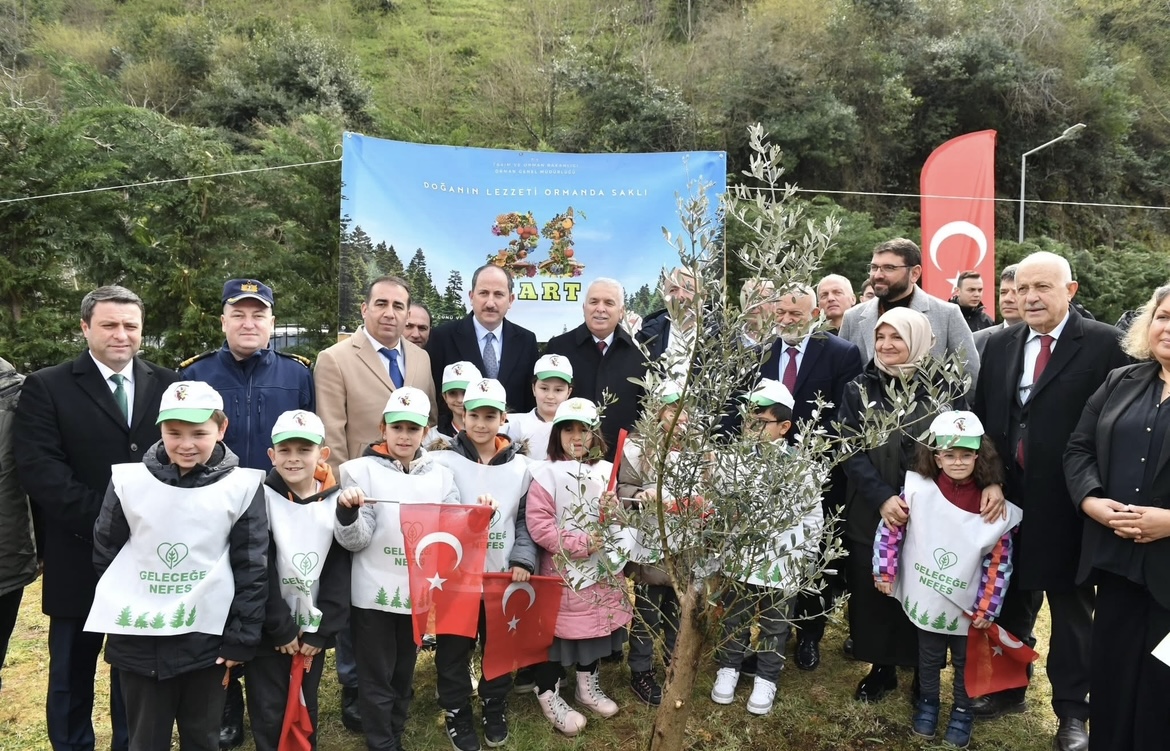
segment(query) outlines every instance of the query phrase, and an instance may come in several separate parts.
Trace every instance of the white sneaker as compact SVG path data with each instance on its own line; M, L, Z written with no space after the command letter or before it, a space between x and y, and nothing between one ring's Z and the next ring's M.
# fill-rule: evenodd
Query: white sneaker
M619 710L619 706L602 691L599 681L599 674L596 669L592 672L578 671L576 675L577 684L576 691L576 698L578 702L593 712L603 717L613 717Z
M715 703L723 705L733 704L735 691L739 678L739 671L730 667L722 667L717 671L715 683L711 693L711 700Z
M747 703L747 712L757 715L766 715L770 713L777 690L777 683L756 676L753 689Z
M586 718L580 713L571 708L559 695L559 690L552 690L539 693L539 689L535 688L533 690L537 695L538 701L545 717L552 723L553 727L567 736L572 737L578 734L586 725Z

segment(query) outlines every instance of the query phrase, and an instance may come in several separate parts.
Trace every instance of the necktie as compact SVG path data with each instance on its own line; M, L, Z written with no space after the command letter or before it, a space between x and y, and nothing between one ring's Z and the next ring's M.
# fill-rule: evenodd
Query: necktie
M398 364L398 358L399 352L395 349L381 348L380 352L388 357L389 361L389 376L395 388L403 388L404 380Z
M120 374L114 374L110 376L109 380L113 381L116 387L112 394L120 409L124 419L128 421L129 417L129 406L127 393L124 384L127 378Z
M490 332L484 336L485 342L482 354L484 366L484 374L489 378L493 379L497 377L499 368L498 357L494 343L496 338L494 333Z
M789 346L786 351L788 356L788 360L782 378L782 383L788 390L790 394L794 394L796 388L797 372L797 356L799 352L796 347Z
M599 340L597 344L598 349L602 356L604 356L608 346L604 340Z
M1028 393L1029 400L1035 392L1038 381L1051 358L1051 348L1054 341L1053 337L1049 335L1041 335L1040 340L1041 348L1035 363L1031 383L1031 388ZM1021 468L1025 467L1025 457L1024 440L1021 436L1017 448L1017 460Z

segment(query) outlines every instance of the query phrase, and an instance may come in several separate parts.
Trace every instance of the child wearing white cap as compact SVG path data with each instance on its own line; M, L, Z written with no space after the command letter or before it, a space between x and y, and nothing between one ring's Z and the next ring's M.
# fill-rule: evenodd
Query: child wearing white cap
M464 408L463 404L466 390L470 383L480 381L483 377L475 365L468 361L459 361L448 365L444 368L440 388L441 394L450 412L441 415L437 425L428 432L423 441L423 447L428 449L445 448L464 428Z
M324 446L325 428L319 417L306 409L282 412L274 424L268 456L273 465L264 484L269 525L268 568L270 582L264 627L258 654L245 668L251 728L257 751L277 751L287 702L292 660L297 653L313 658L303 680L302 694L314 728L310 739L315 749L317 737L318 690L324 661L322 650L334 646L336 635L349 626L350 555L334 538L335 500L340 491L329 464L330 447Z
M126 705L131 749L168 749L176 722L184 748L217 749L224 699L225 670L252 659L260 640L268 582L265 560L268 542L262 472L238 467L238 458L221 442L228 425L220 395L204 382L182 381L168 385L159 405L162 440L147 450L141 463L116 465L94 530L94 563L101 577L84 630L108 634L105 659L118 669Z
M526 500L531 480L528 459L519 452L519 446L500 432L506 418L506 392L499 380L483 378L469 383L463 400L465 429L453 439L450 450L432 452L434 460L451 469L463 498L475 498L482 503L495 503L496 509L491 521L485 571L511 573L514 582L527 582L536 567L537 549L527 529ZM474 724L471 704L472 686L467 666L476 640L456 635L438 635L435 655L438 701L444 711L447 730L453 746L459 751L474 751L480 748ZM511 674L479 681L478 693L482 702L484 735L488 746L496 747L505 743L508 737L506 698L513 685ZM486 640L486 616L481 602L479 639Z
M334 530L337 541L353 553L351 580L351 624L359 676L359 700L366 743L370 749L400 749L410 703L416 656L411 615L409 579L399 507L401 503L460 503L460 494L451 472L436 462L420 447L430 414L430 400L421 389L406 387L393 391L384 408L380 429L382 439L368 447L362 456L340 465L341 492L338 497Z
M875 586L884 594L895 597L918 628L920 693L911 722L914 734L934 738L940 715L940 673L946 662L949 648L953 667L953 705L943 742L964 749L970 742L974 717L964 683L968 628L987 629L999 614L1011 575L1012 531L1022 518L1022 509L1008 502L1003 516L987 522L981 516L981 493L986 486L1003 482L1002 464L991 440L983 440L983 426L974 412L952 411L939 414L931 424L929 444L919 445L914 470L906 473L902 504L909 521L899 527L882 520L878 525L873 558Z
M819 541L823 526L823 513L819 498L807 506L799 523L772 536L771 545L749 546L763 548L745 551L741 560L724 562L725 573L739 582L739 586L728 588L724 600L723 634L716 656L718 668L711 698L716 704L734 703L735 692L746 651L751 619L758 614L757 671L747 705L748 713L766 716L772 709L784 661L783 650L789 634L793 606L790 567L796 550L819 552ZM792 427L793 396L782 383L773 379L763 379L747 396L750 411L745 422L745 435L755 430L760 450L790 451L785 438Z
M535 461L544 461L547 457L547 447L552 421L560 404L570 397L572 392L573 369L568 357L556 354L546 354L538 359L534 367L532 387L537 406L529 412L510 415L504 427L506 433L516 443L522 445L527 456Z
M599 660L622 649L631 613L620 563L604 549L603 540L582 527L582 522L599 522L603 505L614 503L614 496L606 490L613 466L601 458L606 452L597 407L587 399L573 398L560 404L554 417L548 447L549 461L534 464L527 506L528 530L541 550L539 574L564 577L566 584L549 661L535 668L536 693L543 713L557 730L574 737L586 724L585 717L571 708L559 695L558 684L565 666L576 665L576 701L598 716L611 717L619 711L618 705L602 691L599 680Z

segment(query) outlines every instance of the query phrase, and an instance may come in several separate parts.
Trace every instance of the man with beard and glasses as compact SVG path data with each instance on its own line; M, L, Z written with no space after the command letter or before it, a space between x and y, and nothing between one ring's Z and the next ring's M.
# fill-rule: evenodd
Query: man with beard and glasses
M875 324L881 315L895 307L907 307L924 314L930 323L935 339L930 353L938 358L953 353L965 364L965 370L973 385L978 376L979 361L972 335L958 306L930 295L916 285L922 276L922 250L913 242L904 238L897 238L878 245L873 252L872 260L868 267L869 279L873 285L875 298L851 308L844 316L839 336L856 344L862 352L864 361L872 360L874 354Z

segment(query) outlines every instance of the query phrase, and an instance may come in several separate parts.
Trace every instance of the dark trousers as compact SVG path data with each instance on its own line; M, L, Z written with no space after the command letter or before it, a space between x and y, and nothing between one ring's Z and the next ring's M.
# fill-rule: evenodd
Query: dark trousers
M356 689L358 685L358 674L351 628L347 627L339 632L336 637L335 660L338 682L342 687Z
M850 587L849 616L850 634L853 639L853 653L856 660L879 666L917 667L919 658L918 641L919 629L910 621L897 598L881 594L874 585L872 562L873 543L862 544L854 540L847 540L848 557L845 562Z
M162 680L123 671L121 678L121 690L126 705L130 739L130 751L170 751L174 726L178 725L181 751L218 751L220 724L225 693L223 685L226 669L219 664Z
M1112 574L1100 574L1097 590L1096 611L1091 651L1091 685L1092 693L1090 751L1162 751L1170 742L1170 667L1152 656L1151 652L1170 630L1170 610L1158 604L1144 588Z
M245 665L246 697L256 751L277 751L289 692L292 656L273 651L269 654L259 655ZM313 657L309 671L305 672L302 689L305 704L311 718L314 731L311 737L313 748L317 747L318 707L318 694L325 654L321 653Z
M812 593L798 593L795 599L793 625L799 630L801 640L810 639L818 644L823 637L828 617L840 595L848 591L846 571L846 558L842 557L827 563L830 570L823 573L821 591ZM841 465L837 465L830 471L830 484L825 487L822 509L826 519L839 518L842 512L846 479ZM839 523L826 528L820 547L823 556L829 539L840 539Z
M749 584L736 584L731 586L724 598L724 610L722 638L716 650L716 660L720 667L740 668L746 652L750 626L754 616L758 613L759 639L756 651L758 658L757 677L776 683L784 666L783 649L788 637L791 603L783 598L783 590Z
M997 623L1017 638L1032 646L1036 643L1033 630L1042 602L1047 597L1051 619L1051 631L1046 672L1052 687L1052 706L1057 718L1089 720L1090 657L1090 640L1093 629L1094 591L1093 586L1080 586L1073 590L1042 592L1008 588L1001 614ZM1022 698L1026 689L1013 689L1006 693Z
M635 588L635 606L636 614L630 626L630 647L627 660L631 672L646 672L652 669L655 638L661 633L664 652L668 659L674 650L678 628L678 600L672 585L661 585L637 584Z
M94 751L95 738L92 720L94 696L94 683L98 660L104 641L104 635L83 631L84 618L50 617L48 641L49 655L49 673L46 703L46 721L49 739L54 751ZM110 699L113 751L125 751L129 746L127 711L120 685L120 671L111 667Z
M441 708L452 711L461 709L469 704L472 690L469 668L470 657L477 640L457 635L436 635L435 663L437 679L438 702ZM511 690L513 682L510 672L490 680L484 679L480 681L478 691L481 699L490 700L505 698ZM478 641L482 647L487 638L485 605L481 600L478 626Z
M9 644L10 638L15 626L23 594L24 588L22 587L0 596L0 669L2 669Z
M954 670L952 691L954 706L965 708L972 704L965 688L965 662L967 651L967 636L948 635L919 629L918 639L919 649L919 658L918 671L920 679L920 694L921 698L939 700L941 687L941 672L947 662L947 653L949 649Z
M351 611L351 629L358 672L359 704L367 747L371 751L397 751L406 725L409 707L413 694L413 681L417 652L413 637L413 624L410 614L399 614L353 607Z

